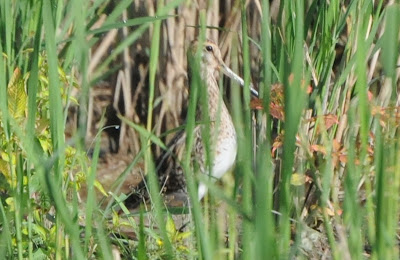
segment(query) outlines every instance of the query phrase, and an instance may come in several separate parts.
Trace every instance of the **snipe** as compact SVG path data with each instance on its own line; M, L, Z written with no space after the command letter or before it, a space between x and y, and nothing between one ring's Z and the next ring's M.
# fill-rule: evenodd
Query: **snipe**
M211 174L211 179L214 180L221 178L233 165L235 161L237 150L236 133L232 119L220 93L218 82L219 72L222 72L233 80L237 81L243 86L243 80L229 69L222 60L221 53L217 45L210 40L206 40L203 44L198 41L192 42L188 51L188 55L194 55L199 50L201 54L200 65L200 76L207 91L208 97L208 113L202 113L210 117L205 120L199 108L196 120L206 121L209 125L209 138L208 142L211 153L210 157L212 161L209 168L206 164L206 159L205 142L203 142L202 134L204 125L199 125L195 127L194 139L194 144L192 152L192 161L198 163L200 172L204 174ZM180 163L185 151L186 137L186 132L183 130L176 134L176 135L168 145L168 149L156 160L157 172L159 179L159 184L164 194L172 193L186 189L186 184L183 172ZM145 178L137 187L129 202L134 207L138 205L141 201L145 201L148 197ZM207 187L204 183L200 182L198 188L198 199L201 200L207 191ZM258 95L257 91L251 88L252 95Z

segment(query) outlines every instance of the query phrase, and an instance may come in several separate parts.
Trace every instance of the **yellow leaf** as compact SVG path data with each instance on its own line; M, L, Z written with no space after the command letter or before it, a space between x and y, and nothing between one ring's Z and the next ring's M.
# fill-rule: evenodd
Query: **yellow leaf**
M61 67L58 67L58 72L60 77L62 81L66 81L66 77L67 78L65 73Z
M54 237L56 234L57 229L56 225L55 225L51 227L50 230L50 235Z
M188 247L187 247L183 245L180 245L177 247L178 251L183 252L189 252L189 251Z
M5 200L6 203L9 207L9 211L11 211L11 212L15 210L15 206L14 199L13 197L10 197Z
M177 234L176 239L176 240L180 241L185 239L186 238L187 238L192 235L192 232L191 231L187 231L185 232L181 232Z
M333 210L329 208L325 208L325 212L330 216L334 216L335 214Z
M127 226L125 227L132 227L132 224L128 221L122 220L121 222L120 220L119 227Z
M34 224L33 226L33 230L44 240L46 240L46 229L45 229L42 227L38 225Z
M25 89L25 83L20 71L17 67L14 71L13 75L8 84L7 90L8 98L8 108L11 116L15 118L20 118L25 117L25 113L27 106L27 95Z
M24 228L22 228L21 232L22 230L22 234L27 235L28 235L28 230L25 226Z
M94 185L97 189L99 191L106 197L108 197L108 193L107 193L102 185L99 181L95 180Z
M10 176L10 170L9 172L8 162L6 160L0 159L0 173L1 173L7 178L11 177Z
M304 184L306 180L305 175L303 174L295 173L293 174L292 174L290 183L295 186L300 186Z
M113 211L112 222L114 227L118 227L120 222L120 220L119 216L117 212Z
M0 152L0 155L2 159L6 162L9 162L9 158L8 154L4 152Z
M176 227L174 221L169 213L167 217L166 230L167 232L169 237L171 238L175 235L176 231Z
M33 211L33 215L35 220L38 222L42 221L41 220L41 215L42 213L38 210L37 209Z

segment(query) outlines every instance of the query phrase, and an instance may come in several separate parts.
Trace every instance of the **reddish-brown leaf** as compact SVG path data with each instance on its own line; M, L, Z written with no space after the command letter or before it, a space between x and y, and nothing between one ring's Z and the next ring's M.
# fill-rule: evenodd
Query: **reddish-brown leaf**
M277 119L284 121L285 117L284 114L284 110L283 106L274 103L270 103L270 112L271 116Z
M323 154L324 155L326 155L326 149L325 147L321 145L320 145L315 144L311 145L311 152L319 152Z
M258 98L253 98L250 102L250 108L254 110L262 110L263 108L263 100Z
M324 116L325 126L326 130L327 130L333 126L334 125L339 123L338 118L336 115L332 114L328 114Z

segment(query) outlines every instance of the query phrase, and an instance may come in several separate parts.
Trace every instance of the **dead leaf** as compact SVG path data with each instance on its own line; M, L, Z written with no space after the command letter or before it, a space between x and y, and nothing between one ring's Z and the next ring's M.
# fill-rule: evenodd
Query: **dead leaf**
M335 215L334 211L329 208L325 208L326 213L330 216L334 216Z
M326 130L327 130L333 126L334 125L339 123L338 118L336 115L332 114L326 114L328 115L324 115L324 119L325 125Z
M250 108L254 110L262 110L263 108L263 100L258 98L253 98L250 102Z
M285 117L284 113L284 109L283 106L277 105L279 104L271 103L270 106L270 112L271 116L282 121L284 121Z
M311 146L311 152L319 152L323 154L324 155L326 155L327 154L326 149L325 147L321 145L314 144L312 145Z
M371 101L372 101L373 97L373 93L372 92L368 90L367 94L368 96L368 100Z

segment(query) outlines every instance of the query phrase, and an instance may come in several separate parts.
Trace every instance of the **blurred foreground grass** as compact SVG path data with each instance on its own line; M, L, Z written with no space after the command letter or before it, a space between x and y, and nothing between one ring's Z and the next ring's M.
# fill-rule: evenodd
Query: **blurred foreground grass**
M183 232L176 223L178 217L167 212L160 200L156 200L150 212L131 215L124 204L125 195L112 192L107 195L115 201L105 208L97 207L96 191L103 189L96 175L100 152L100 134L96 135L90 160L84 143L90 111L89 88L122 68L113 68L113 62L141 38L150 37L148 83L141 91L148 93L148 110L145 126L137 135L142 145L131 166L142 160L148 173L155 173L149 144L160 140L154 136L154 111L160 103L157 77L166 72L159 68L164 58L158 52L168 41L163 35L163 24L180 16L179 10L190 5L181 1L158 1L156 7L148 6L150 16L126 18L132 1L107 1L16 1L0 0L0 198L0 257L10 259L112 259L112 254L120 254L125 259L187 258L224 259L318 259L324 257L338 259L399 259L398 223L400 176L399 122L398 107L400 6L389 1L282 1L270 20L269 1L261 1L259 6L246 6L245 1L235 1L232 10L241 10L241 32L231 32L233 41L219 43L231 48L228 54L233 71L241 71L246 83L254 78L262 96L261 100L251 100L249 91L232 86L228 99L237 130L239 147L234 179L226 177L224 188L211 184L210 195L201 203L193 202L193 209L187 216L188 225ZM123 30L128 27L132 29L118 40L110 55L91 68L89 52L99 47L104 36L116 29ZM71 106L79 110L78 127L67 142L64 134ZM83 185L87 188L87 197L83 207L77 194ZM200 12L199 24L205 29L207 12ZM194 127L194 121L189 118L187 128ZM254 76L254 66L261 72Z

